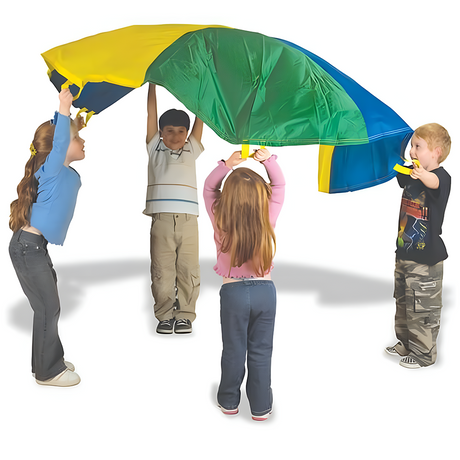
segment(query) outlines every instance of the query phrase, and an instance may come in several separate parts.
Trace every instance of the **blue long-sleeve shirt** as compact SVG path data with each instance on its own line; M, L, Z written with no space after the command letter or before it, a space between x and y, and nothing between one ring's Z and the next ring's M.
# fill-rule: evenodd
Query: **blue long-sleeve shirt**
M32 206L30 224L41 232L48 242L55 244L62 245L65 239L69 225L73 217L78 192L81 186L80 176L73 168L64 166L66 155L70 142L70 117L63 116L57 112L54 121L56 125L53 141L53 146L51 151L44 163L35 174L38 184L37 200Z

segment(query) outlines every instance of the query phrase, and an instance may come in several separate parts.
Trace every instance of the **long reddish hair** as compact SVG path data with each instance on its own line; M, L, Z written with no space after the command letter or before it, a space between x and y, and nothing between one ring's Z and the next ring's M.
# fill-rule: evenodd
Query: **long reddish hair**
M236 169L230 174L225 182L221 195L213 204L213 209L216 225L219 232L222 244L221 250L225 253L230 253L231 257L230 267L239 267L244 263L251 261L256 274L261 277L269 270L276 250L276 237L269 220L269 202L271 195L271 186L265 182L261 176L250 169L241 167Z
M38 169L42 166L52 149L55 125L48 121L38 127L35 133L32 145L34 152L30 157L25 166L25 173L17 188L18 199L14 200L10 206L10 213L9 226L12 231L16 232L25 225L30 223L30 211L32 204L36 201L38 182L34 175Z

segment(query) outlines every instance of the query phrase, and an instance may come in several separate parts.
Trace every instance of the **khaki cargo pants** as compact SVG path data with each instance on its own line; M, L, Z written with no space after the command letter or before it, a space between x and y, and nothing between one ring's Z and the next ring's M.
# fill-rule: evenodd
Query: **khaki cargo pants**
M436 362L437 352L436 341L440 326L442 299L443 262L430 266L407 260L397 260L395 270L395 284L394 297L396 301L395 329L396 335L400 342L395 348L401 356L410 356L422 366L428 366Z
M196 215L179 213L157 213L152 215L151 238L150 244L151 258L151 290L155 301L154 310L156 318L160 321L167 319L188 319L193 322L196 316L195 311L195 305L199 294L200 284L200 273L198 249L198 224ZM176 300L176 287L177 289L177 303Z

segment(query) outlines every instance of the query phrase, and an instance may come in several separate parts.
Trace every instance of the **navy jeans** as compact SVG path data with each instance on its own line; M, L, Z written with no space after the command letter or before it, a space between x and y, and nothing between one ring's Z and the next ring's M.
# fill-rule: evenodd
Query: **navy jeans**
M246 390L250 405L252 414L260 416L271 411L273 399L271 387L271 363L276 305L276 288L271 280L249 280L223 284L220 291L221 303L221 323L223 346L221 365L221 380L217 396L218 404L227 409L236 409L240 401L240 387L245 374L246 356L248 370Z
M10 256L21 286L34 312L33 325L32 352L32 370L37 380L44 381L54 377L66 369L63 358L64 352L58 333L58 321L60 313L60 305L57 288L57 277L47 250L47 240L42 236L20 230L13 234L9 248Z

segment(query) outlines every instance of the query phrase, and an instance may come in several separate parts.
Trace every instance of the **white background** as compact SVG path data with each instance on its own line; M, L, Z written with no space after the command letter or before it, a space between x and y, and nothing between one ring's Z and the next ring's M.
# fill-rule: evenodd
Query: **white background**
M458 458L459 311L456 307L458 263L456 231L458 143L458 30L454 2L413 0L378 3L357 0L316 2L286 0L278 2L136 1L37 2L28 0L1 7L1 129L2 175L0 200L1 228L0 409L2 458L136 459L166 457L226 458L399 459ZM156 335L149 278L149 218L143 215L148 160L145 151L146 87L138 89L92 120L81 134L86 141L87 159L75 165L83 181L73 222L63 247L49 247L58 276L62 308L60 332L68 360L74 363L83 381L75 388L38 387L30 373L32 312L15 276L7 251L11 233L8 227L9 205L20 181L35 128L57 109L57 92L49 81L41 53L53 47L97 33L130 25L164 23L222 24L292 41L327 60L390 106L413 128L433 120L447 127L453 140L452 152L444 165L454 179L443 234L450 256L445 264L444 303L438 361L434 366L414 372L403 368L382 350L395 342L393 329L394 303L392 296L395 240L401 192L395 181L356 193L328 195L317 192L317 146L274 149L287 181L286 200L277 225L278 248L273 276L279 294L272 374L275 413L267 423L252 422L244 390L238 417L226 417L215 408L215 395L220 375L219 277L211 270L216 256L211 229L200 194L200 256L202 282L193 334L185 337ZM206 149L197 162L199 188L218 160L228 157L235 149L206 128L202 139ZM161 88L158 92L159 111L181 106Z

